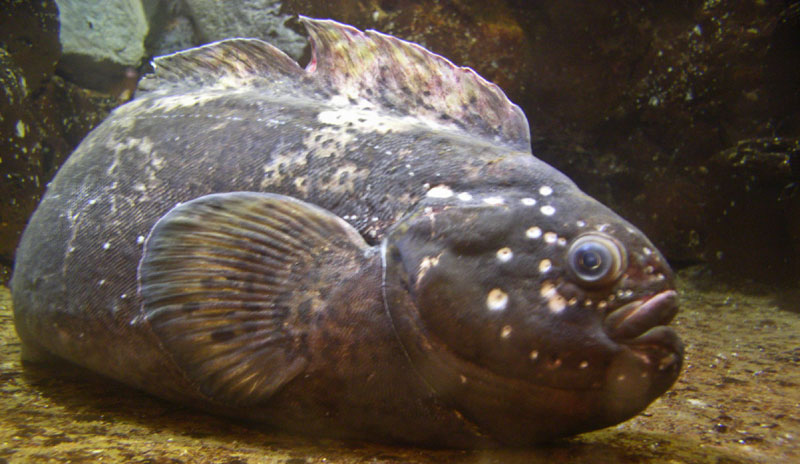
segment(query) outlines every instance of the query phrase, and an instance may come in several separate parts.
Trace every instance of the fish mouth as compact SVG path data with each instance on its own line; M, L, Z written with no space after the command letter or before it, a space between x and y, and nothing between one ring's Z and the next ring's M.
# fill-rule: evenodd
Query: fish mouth
M683 345L675 331L667 326L677 313L678 309L677 300L677 292L673 290L666 290L654 295L628 303L612 311L605 317L604 326L605 331L612 340L626 345L637 351L650 351L654 348L672 355L668 358L682 358Z

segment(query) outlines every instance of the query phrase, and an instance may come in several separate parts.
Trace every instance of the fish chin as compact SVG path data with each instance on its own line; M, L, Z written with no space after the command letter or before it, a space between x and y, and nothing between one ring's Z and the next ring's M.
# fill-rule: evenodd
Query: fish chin
M683 357L683 344L674 330L666 326L674 317L677 312L677 296L675 290L666 290L657 294L637 300L617 308L606 316L604 326L607 335L621 347L620 351L612 363L606 376L605 389L607 414L609 418L619 417L621 421L637 413L669 389L677 379L681 368Z

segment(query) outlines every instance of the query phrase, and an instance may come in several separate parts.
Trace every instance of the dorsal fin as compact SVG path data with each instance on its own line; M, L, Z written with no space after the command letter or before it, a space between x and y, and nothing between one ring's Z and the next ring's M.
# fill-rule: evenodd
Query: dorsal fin
M152 65L155 73L145 75L138 84L137 92L150 91L169 91L175 88L187 89L220 86L241 86L246 85L283 87L287 79L293 82L299 79L304 73L303 69L290 57L270 44L258 39L246 39L239 38L224 40L154 58Z
M409 118L423 124L456 131L521 150L530 151L530 138L527 120L519 107L511 103L499 87L485 80L470 68L460 67L416 44L372 30L364 32L331 20L317 20L300 16L309 33L312 49L312 60L304 70L280 50L258 39L230 39L156 58L153 64L156 72L142 79L138 90L168 93L183 90L210 88L255 88L267 95L301 95L305 98L319 100L322 108L335 109L355 105L389 115Z
M521 109L510 101L499 87L485 80L470 68L457 66L445 58L429 51L420 45L372 30L364 32L331 20L316 20L300 16L300 20L305 24L312 40L312 59L305 71L315 74L317 80L353 100L362 100L418 118L446 125L452 124L468 133L504 143L520 149L531 150L528 123Z

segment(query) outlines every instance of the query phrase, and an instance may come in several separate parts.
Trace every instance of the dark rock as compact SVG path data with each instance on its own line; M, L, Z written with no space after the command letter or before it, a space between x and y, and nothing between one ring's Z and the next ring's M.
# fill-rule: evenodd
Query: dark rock
M715 269L761 279L798 276L798 227L789 210L797 211L795 197L777 194L790 182L787 172L770 170L782 183L774 188L732 197L735 192L746 192L745 176L734 176L717 162L724 152L778 136L786 156L800 131L800 35L798 2L620 2L592 3L570 1L514 2L531 44L531 69L526 92L519 101L531 122L535 154L568 174L584 189L639 225L673 262L709 262ZM731 201L746 205L736 221L718 219Z
M58 66L59 74L71 81L85 87L107 92L111 82L116 81L124 76L128 68L137 68L145 54L144 43L148 30L148 23L141 2L115 1L101 3L90 1L59 1L59 20L61 24L59 39L62 45L63 55Z
M58 12L55 2L51 0L32 2L8 0L0 0L0 46L9 54L20 69L24 78L23 86L27 94L35 93L41 85L55 70L61 51L58 39L59 26L58 19ZM4 81L3 87L7 88Z
M53 75L59 54L57 11L54 1L39 2L10 2L10 7L4 7L0 16L0 83L5 91L0 93L0 208L0 280L3 284L8 280L18 239L30 215L34 210L47 184L66 157L88 131L101 121L117 101L108 97L94 96Z

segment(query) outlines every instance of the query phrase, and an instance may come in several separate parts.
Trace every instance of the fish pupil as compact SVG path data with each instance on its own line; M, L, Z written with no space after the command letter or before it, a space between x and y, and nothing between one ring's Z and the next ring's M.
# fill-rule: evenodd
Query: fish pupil
M592 250L582 250L582 251L579 257L579 260L581 267L588 271L594 271L602 266L603 261L601 256L596 252Z

